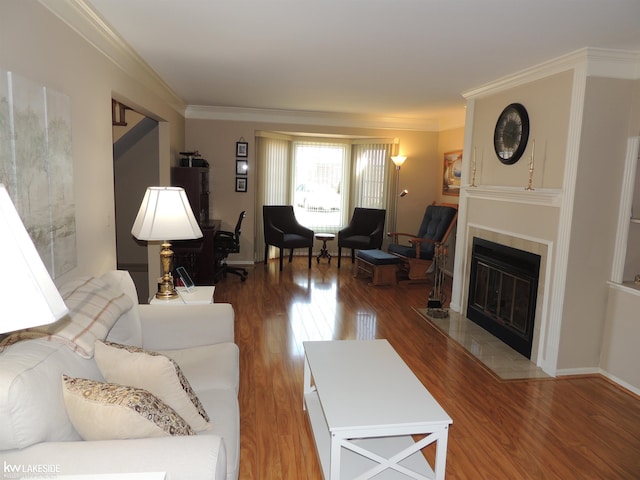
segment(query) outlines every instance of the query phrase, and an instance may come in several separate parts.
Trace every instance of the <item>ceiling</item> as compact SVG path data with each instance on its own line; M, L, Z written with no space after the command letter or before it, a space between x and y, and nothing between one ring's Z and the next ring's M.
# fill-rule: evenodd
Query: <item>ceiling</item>
M464 102L462 92L585 47L593 47L640 51L640 0L328 0L312 2L301 0L86 0L93 10L123 38L188 105L301 111L438 121L441 125L464 120Z

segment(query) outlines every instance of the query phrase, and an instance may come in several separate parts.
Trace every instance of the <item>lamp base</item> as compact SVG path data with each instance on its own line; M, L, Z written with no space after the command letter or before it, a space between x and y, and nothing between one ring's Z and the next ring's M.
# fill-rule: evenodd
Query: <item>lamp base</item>
M158 286L158 290L155 296L159 299L164 300L177 299L178 295L174 287L173 278L171 274L171 269L174 252L171 249L171 244L167 241L162 243L160 254L163 276L159 279Z
M177 298L178 294L174 287L172 280L166 281L164 280L158 283L158 290L155 295L155 298L163 300L169 300Z

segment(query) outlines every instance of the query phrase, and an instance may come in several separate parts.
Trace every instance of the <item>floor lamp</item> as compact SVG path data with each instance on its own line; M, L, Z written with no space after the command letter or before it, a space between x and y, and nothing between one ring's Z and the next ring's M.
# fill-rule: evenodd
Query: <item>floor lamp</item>
M4 272L0 277L0 333L4 333L52 323L67 314L68 310L24 226L10 198L5 186L0 183L0 251L4 252L3 261Z
M163 275L155 298L169 300L178 296L174 287L172 274L173 252L169 240L189 240L203 237L202 232L196 220L184 189L180 187L149 187L145 194L132 229L132 235L140 240L153 241L162 241L162 247L160 254Z
M397 213L398 199L405 196L409 192L406 190L401 191L403 192L399 192L399 183L400 169L402 164L406 161L407 157L405 156L398 155L396 156L392 156L391 158L396 168L396 176L394 196L393 226L392 231L397 231Z

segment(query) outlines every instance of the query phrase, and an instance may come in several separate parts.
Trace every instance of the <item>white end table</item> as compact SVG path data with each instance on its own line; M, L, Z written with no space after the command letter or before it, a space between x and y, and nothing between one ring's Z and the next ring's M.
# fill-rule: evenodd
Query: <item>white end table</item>
M323 473L325 479L395 479L404 478L444 480L449 426L452 420L403 361L386 340L360 341L334 341L304 342L305 356L304 383L304 407L308 413ZM431 467L421 450L435 443L435 463ZM415 443L412 435L425 435Z
M209 304L213 303L213 299L215 288L215 286L196 286L191 288L191 292L187 292L185 287L176 287L178 294L177 298L167 300L155 298L155 295L151 298L149 303L153 305L173 305L196 304Z

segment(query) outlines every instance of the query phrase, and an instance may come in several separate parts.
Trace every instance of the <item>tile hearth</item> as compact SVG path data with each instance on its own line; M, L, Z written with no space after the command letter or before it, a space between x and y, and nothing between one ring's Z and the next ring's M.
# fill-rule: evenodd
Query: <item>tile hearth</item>
M440 331L455 341L471 355L477 359L493 373L503 380L546 379L552 378L534 363L473 322L458 313L449 310L449 318L433 318L427 316L427 309L418 309L419 313L430 323L437 327Z

